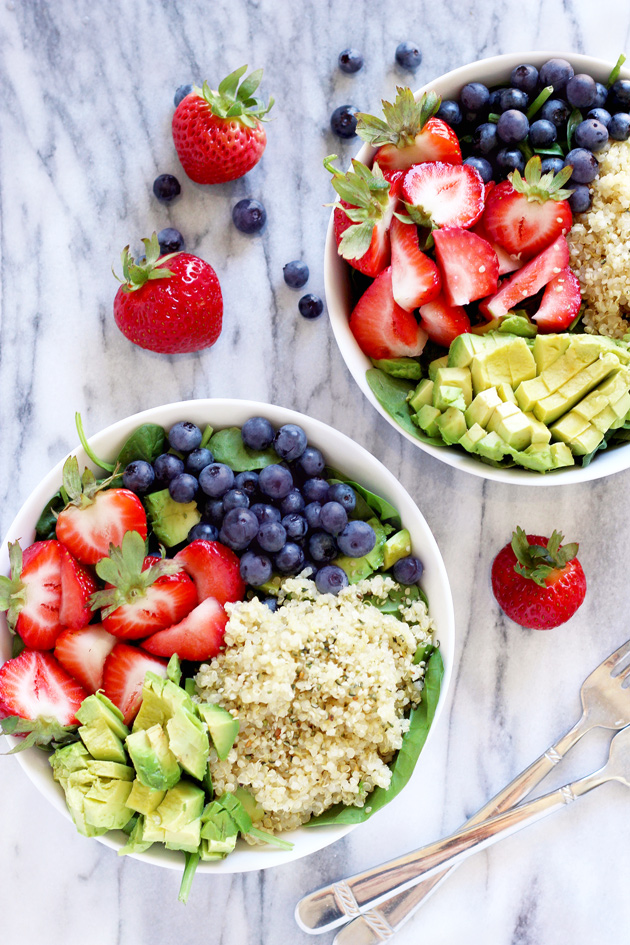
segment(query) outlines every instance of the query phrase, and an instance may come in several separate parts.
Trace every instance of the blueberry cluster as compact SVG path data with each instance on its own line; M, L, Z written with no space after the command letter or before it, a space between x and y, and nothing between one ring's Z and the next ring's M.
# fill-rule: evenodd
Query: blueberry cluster
M522 172L528 159L534 152L541 155L543 173L550 171L556 173L568 164L574 169L569 186L575 189L569 203L575 212L585 212L592 202L588 186L597 176L598 164L594 154L604 148L609 140L624 141L630 137L630 79L616 79L609 88L586 74L576 74L568 60L553 58L544 63L539 70L531 64L520 64L512 70L509 86L492 89L480 82L471 82L463 87L458 100L443 100L437 115L458 133L464 150L469 152L464 161L478 170L485 182L503 179L515 168Z

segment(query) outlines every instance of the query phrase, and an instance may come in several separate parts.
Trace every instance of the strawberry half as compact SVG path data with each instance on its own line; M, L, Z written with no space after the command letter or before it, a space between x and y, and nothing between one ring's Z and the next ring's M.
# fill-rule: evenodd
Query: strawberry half
M176 653L180 659L199 661L209 659L217 655L223 643L225 628L228 618L224 608L213 598L209 597L204 600L186 617L178 624L154 634L142 643L143 648L158 656L170 657Z
M408 312L423 304L431 301L439 295L441 284L440 272L434 262L420 250L417 227L413 223L405 224L395 216L390 227L392 275L392 291L395 302Z
M116 643L116 638L107 632L101 624L92 624L77 630L65 630L58 636L55 646L54 655L67 672L83 686L87 692L91 694L102 688L104 662Z
M402 187L402 196L411 217L419 225L435 227L456 227L469 228L482 216L484 208L484 184L479 172L469 165L452 165L441 162L432 162L413 166L405 174Z
M390 179L384 175L376 162L371 170L356 160L352 162L353 170L343 174L334 168L331 162L337 158L335 154L324 159L324 166L332 175L332 184L341 199L334 204L333 225L338 252L351 266L369 276L374 277L388 265L390 260L390 246L389 229L399 197L402 180L402 174L391 175Z
M544 333L563 331L568 328L579 312L582 300L579 281L571 269L567 267L547 283L539 309L532 317L536 322L540 331Z
M534 295L569 265L569 251L566 239L561 235L545 250L502 283L498 291L491 297L480 304L479 311L489 320L505 316L509 310L521 304L523 300Z
M51 653L24 649L20 655L4 663L0 669L0 713L7 716L16 715L24 719L53 718L63 725L76 723L76 712L88 694L77 681L68 674Z
M101 608L101 620L106 631L121 639L140 639L178 622L195 607L198 601L195 585L179 564L174 561L145 556L144 541L137 532L126 532L120 548L111 546L109 556L100 560L96 567L97 574L106 584L106 589L92 594L91 605L93 610Z
M523 267L525 261L518 257L510 254L491 238L483 225L483 215L473 227L471 231L486 241L492 248L497 256L498 264L498 276L509 274Z
M43 650L51 649L63 628L60 621L61 591L61 558L64 548L57 540L34 542L22 553L19 542L9 543L9 550L11 567L10 578L0 575L0 610L7 611L7 620L10 630L19 634L26 646L32 649Z
M437 261L441 272L445 298L451 305L460 306L485 297L496 291L499 265L496 254L490 245L478 235L461 228L453 227L447 229L435 230L433 234Z
M240 559L235 552L218 542L202 540L197 540L192 542L175 555L173 560L187 573L194 583L199 602L211 597L215 599L221 604L242 600L245 592L245 584L240 575Z
M167 676L167 661L153 657L134 646L118 642L105 660L103 672L103 692L123 713L125 724L130 725L137 714L142 700L142 688L146 673L150 671L164 678Z
M97 584L91 572L74 558L63 545L60 557L61 600L59 613L60 621L63 626L75 630L85 627L90 621L93 615L90 605L90 597L97 588Z
M490 238L508 252L525 260L531 259L561 236L568 232L572 224L572 213L567 199L573 191L562 189L573 171L569 165L555 175L551 172L541 176L541 159L537 154L527 162L524 180L518 170L514 170L505 181L494 187L488 196L483 217L483 225Z
M468 315L463 307L451 305L441 294L436 300L420 307L420 323L430 340L445 347L449 347L454 338L463 333L470 331L471 325Z
M357 135L374 147L378 147L376 158L383 171L405 170L413 165L429 161L437 161L457 165L462 163L461 151L457 135L443 120L432 117L440 106L440 98L432 91L424 94L417 103L411 89L398 87L395 103L382 101L385 120L360 112L357 117Z
M373 282L359 300L350 317L349 326L362 351L370 358L377 359L418 356L426 345L427 336L412 314L399 306L394 300L392 292L392 270L389 266Z

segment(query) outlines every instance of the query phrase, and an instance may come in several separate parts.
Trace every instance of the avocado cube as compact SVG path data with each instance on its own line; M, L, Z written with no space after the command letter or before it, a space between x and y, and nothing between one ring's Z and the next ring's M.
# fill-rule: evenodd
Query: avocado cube
M528 469L540 472L545 472L554 468L554 461L550 446L547 444L539 443L537 444L532 444L523 451L516 451L513 457L516 463Z
M107 827L95 827L87 821L84 813L85 797L93 783L94 778L86 769L73 771L65 780L64 788L66 799L66 804L79 833L88 837L99 836L106 832Z
M350 584L354 584L366 579L372 574L374 570L370 564L366 557L353 558L348 556L338 556L332 563L342 569L346 574Z
M132 782L135 775L133 767L127 764L122 764L112 761L105 761L96 759L92 759L87 762L87 770L93 778L108 778Z
M605 354L565 382L552 394L536 403L533 409L534 414L538 419L547 424L552 423L569 410L605 378L618 365L618 361L614 355Z
M489 432L476 444L476 453L491 460L498 461L511 452L510 448L501 438L496 432Z
M609 430L615 421L619 419L613 405L609 404L598 414L592 419L591 424L593 427L603 434Z
M501 345L509 343L510 339L495 331L490 330L490 324L500 325L498 321L481 326L483 330L478 333L476 330L459 335L453 341L449 349L448 367L469 367L478 353L495 349Z
M139 816L130 833L126 845L118 850L118 855L122 855L142 853L146 851L152 845L152 841L146 841L143 839L144 825L144 818Z
M200 715L207 725L219 760L225 760L237 736L239 729L239 721L233 717L225 708L213 703L199 703L198 710Z
M64 783L71 774L78 771L87 769L87 762L91 760L91 756L85 747L82 742L75 742L71 744L57 749L49 756L49 762L53 770L53 778L64 786Z
M188 781L181 780L173 787L167 791L164 798L152 815L153 822L158 823L168 833L176 833L197 819L201 825L201 817L205 803L205 796L202 788Z
M569 444L577 437L590 428L590 422L582 417L573 409L563 416L550 427L550 431L554 438L563 442Z
M572 440L570 444L566 444L570 447L572 453L576 455L586 455L596 449L604 438L604 433L599 430L593 425L589 424L588 428Z
M422 407L416 416L417 416L418 425L430 436L434 437L439 435L439 429L435 421L440 414L440 410L428 404Z
M436 373L440 368L448 366L449 355L446 355L441 357L430 362L428 369L429 379L434 381Z
M478 443L486 436L487 432L483 427L476 423L475 422L459 440L459 445L461 446L469 452L473 453L477 452L476 448Z
M198 719L192 711L182 708L166 722L166 729L170 748L182 768L188 773L199 780L203 778L207 765L210 746L206 725Z
M454 407L450 407L441 414L436 420L441 436L447 444L457 444L467 429L466 420L462 411Z
M414 380L419 380L422 375L422 369L420 363L416 359L409 357L400 357L391 359L371 360L374 366L390 376Z
M474 394L505 382L515 388L524 380L535 377L536 367L533 356L524 338L505 335L507 343L478 353L471 363L471 371Z
M517 403L514 391L511 385L504 382L496 386L497 393L501 401L506 402Z
M465 395L460 387L449 385L445 385L439 386L435 383L433 394L433 405L437 410L442 411L446 410L450 407L455 407L463 412L466 407L466 402Z
M168 739L165 731L159 724L147 729L134 732L127 737L126 742L127 750L135 767L138 779L146 786L161 790L166 790L172 787L180 780L181 770L176 758L168 745Z
M512 314L508 315L501 319L498 328L499 333L507 333L527 338L535 338L537 334L537 326L530 321L525 315Z
M515 390L515 396L518 406L525 412L531 412L536 404L542 399L548 396L551 392L547 386L542 376L541 376L522 382Z
M172 547L184 541L192 527L200 522L201 516L196 502L182 503L175 502L171 497L168 488L148 495L144 500L153 531L157 539L167 547Z
M465 418L469 428L476 424L485 428L494 410L501 402L501 400L496 389L492 387L478 393L465 412Z
M464 397L465 406L468 406L472 400L472 382L470 370L464 367L445 367L437 369L434 382L436 388L448 387L447 386L460 388ZM434 392L434 406L438 406L435 402L435 389Z
M525 412L525 415L530 423L531 431L531 441L532 445L539 444L546 444L550 442L551 436L550 430L545 424L538 420L533 413Z
M183 706L193 712L193 704L189 695L180 687L170 680L149 671L145 677L142 692L142 700L140 708L133 725L133 731L150 728L156 724L164 726L171 717Z
M408 529L403 529L390 536L386 541L383 550L383 566L384 570L388 570L394 565L396 561L411 554L411 537Z
M87 823L96 828L115 829L122 829L129 821L134 812L125 804L132 787L131 782L113 779L99 779L95 780L85 795L84 804L84 815Z
M89 724L80 726L78 732L83 742L93 758L101 760L118 762L122 764L126 764L127 758L123 743L106 722L104 718L98 718Z
M124 739L130 731L123 721L123 714L102 692L98 691L84 700L76 714L77 720L85 726L98 721L104 721L119 739Z
M128 807L137 812L144 815L152 813L159 805L167 792L163 790L158 790L145 786L137 778L133 781L131 790L126 803Z
M540 374L563 354L564 354L569 346L569 334L537 334L534 342L533 353L536 364L538 374Z
M523 450L531 444L532 438L531 424L523 412L518 409L515 405L509 405L515 407L516 412L501 418L495 424L495 416L498 415L499 408L496 409L491 419L488 429L492 429L513 449L517 451Z
M565 383L578 374L586 367L599 359L600 350L597 345L590 344L583 346L571 345L564 354L555 361L540 375L551 394L560 389Z
M413 393L408 397L408 401L413 412L418 412L420 408L426 404L432 404L434 382L426 377L418 385Z
M566 444L560 442L558 443L551 443L550 447L555 468L574 465L575 461L572 452Z

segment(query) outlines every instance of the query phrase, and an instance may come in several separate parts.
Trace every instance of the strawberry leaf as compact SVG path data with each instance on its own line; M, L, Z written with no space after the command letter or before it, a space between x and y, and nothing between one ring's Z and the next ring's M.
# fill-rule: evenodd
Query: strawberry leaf
M221 81L218 87L218 92L222 95L228 98L234 99L240 80L247 70L247 64L246 64L228 75Z
M579 546L576 542L561 546L563 535L555 530L549 539L546 547L535 544L530 544L526 534L522 528L518 527L512 536L511 547L517 559L514 570L524 578L532 580L541 587L545 587L547 579L555 571L561 571L572 560L576 557Z
M93 593L90 598L90 606L93 611L101 609L103 618L108 616L119 607L132 602L143 596L148 588L161 576L178 574L182 568L173 560L156 559L155 563L143 570L146 551L144 538L137 532L129 531L124 534L120 548L110 544L109 556L102 559L96 564L96 572L100 579L113 586Z
M360 259L367 251L371 243L374 227L373 223L367 221L360 224L355 224L347 228L344 232L341 238L338 249L341 256L346 259Z
M433 90L423 94L417 103L410 88L397 87L397 94L394 104L383 99L382 103L385 120L363 113L357 114L357 135L374 146L393 144L399 148L411 145L417 134L421 132L427 122L439 109L441 99Z

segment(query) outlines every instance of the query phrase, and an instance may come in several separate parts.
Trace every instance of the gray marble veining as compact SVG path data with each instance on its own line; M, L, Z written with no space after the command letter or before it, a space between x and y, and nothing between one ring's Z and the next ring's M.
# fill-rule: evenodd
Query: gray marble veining
M308 290L323 294L323 244L331 192L320 160L333 151L346 161L357 147L330 135L329 114L345 101L371 111L409 77L394 65L394 47L405 38L417 41L425 55L414 84L484 56L521 49L566 49L614 60L630 46L630 8L618 0L458 2L343 0L214 0L108 0L3 0L0 4L0 259L1 273L0 380L0 514L2 533L39 478L75 443L74 412L80 410L89 433L153 404L206 396L248 397L295 407L348 432L383 460L417 500L438 540L452 583L458 630L455 673L448 704L412 787L372 822L326 850L289 866L241 876L199 877L185 909L177 901L178 874L117 857L108 848L82 838L44 802L12 759L2 759L0 783L0 921L5 945L131 945L185 941L193 945L273 945L311 941L293 922L293 904L304 892L452 830L574 721L579 684L590 669L629 635L627 596L630 473L571 489L517 490L460 474L425 456L393 431L360 395L338 352L326 318L310 323L297 316L297 293L284 286L281 267L290 259L303 257L311 268ZM630 811L625 791L613 786L465 864L399 934L396 941L498 945L621 945L627 941ZM217 268L225 298L225 329L214 349L195 355L163 357L132 347L114 326L111 310L116 284L110 272L123 247L170 223L183 231L189 248ZM218 79L244 62L265 68L263 93L277 97L263 160L244 180L211 188L194 185L182 174L169 136L173 91L182 82ZM559 528L578 541L589 585L586 602L570 625L552 633L523 633L498 613L489 586L490 563L517 523L534 533ZM597 767L605 757L607 738L593 734L549 779L549 788ZM230 223L231 206L244 195L263 199L270 221L261 237L242 236ZM170 209L157 203L150 192L153 178L171 171L183 182L183 195ZM337 54L350 44L364 51L366 67L353 78L336 69Z

